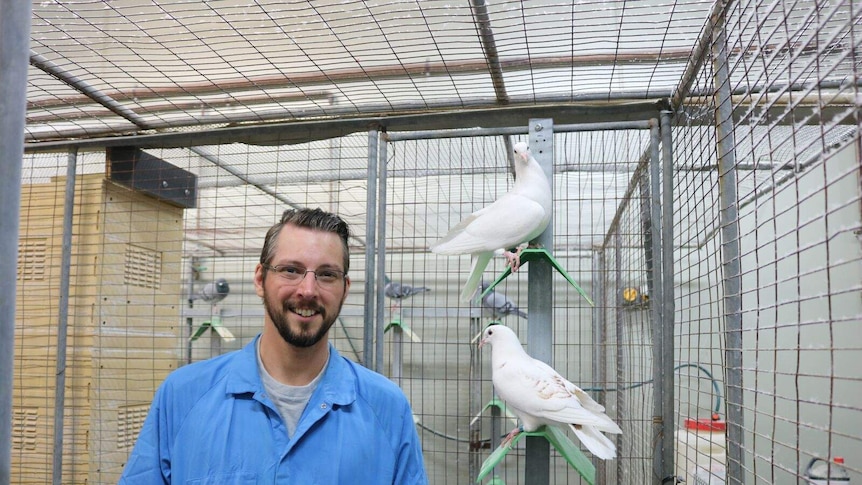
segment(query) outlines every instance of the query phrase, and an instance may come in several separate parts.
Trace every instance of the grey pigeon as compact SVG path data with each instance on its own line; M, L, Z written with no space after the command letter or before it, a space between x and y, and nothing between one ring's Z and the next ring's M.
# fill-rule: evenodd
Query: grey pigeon
M430 288L424 287L416 287L392 281L389 277L384 275L385 286L384 291L385 296L395 301L396 306L401 300L409 298L419 293L430 291Z
M533 432L544 426L568 426L578 437L583 445L595 456L604 460L616 458L616 446L604 433L622 434L620 427L605 414L605 408L594 400L584 391L563 377L549 365L528 355L524 350L515 332L503 325L493 324L484 330L479 346L491 345L492 384L497 393L511 411L521 419L522 426L512 430L503 442L508 443L518 432Z
M430 246L430 250L436 254L451 255L471 254L472 258L471 272L462 290L460 297L463 302L470 301L478 286L483 272L495 252L502 249L514 272L520 264L519 251L512 253L507 250L530 242L542 233L550 222L552 203L551 185L542 168L531 155L527 143L520 142L514 145L515 163L515 181L510 191L491 204L475 212L452 228L445 236Z
M230 290L228 283L225 278L218 278L216 280L206 284L193 299L199 299L207 302L214 303L220 302L222 300L227 296Z
M514 314L522 318L527 318L527 314L518 308L516 304L503 294L492 290L481 299L482 312L483 316L496 319L500 319L510 314ZM488 282L483 281L480 286L479 291L481 295L490 285Z

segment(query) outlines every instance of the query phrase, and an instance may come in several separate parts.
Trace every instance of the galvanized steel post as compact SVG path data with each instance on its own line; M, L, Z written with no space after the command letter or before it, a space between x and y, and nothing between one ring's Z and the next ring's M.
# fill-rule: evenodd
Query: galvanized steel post
M675 472L674 459L674 369L674 332L675 318L673 260L674 256L673 235L673 203L674 199L673 186L674 181L670 113L665 111L661 113L662 180L661 205L661 269L662 273L661 312L660 329L661 337L659 342L662 359L662 370L660 375L656 377L656 387L661 387L663 432L661 448L663 468L662 472L663 480L673 476Z
M714 22L712 50L714 66L716 132L718 163L719 191L719 216L721 231L722 287L723 293L725 332L724 337L727 440L727 484L740 484L744 482L743 469L744 421L743 416L741 281L740 252L735 146L733 126L733 112L724 19L723 9Z
M607 384L607 317L606 313L607 307L607 287L604 280L606 271L605 264L605 250L593 250L592 291L597 305L592 308L592 325L593 345L592 349L593 367L593 385L596 390L594 398L599 404L606 405L606 394L604 390ZM596 484L603 484L607 482L607 467L604 460L594 459L594 463L596 467Z
M650 154L648 162L649 186L649 228L650 240L649 257L652 286L649 291L649 309L652 334L653 367L652 372L654 381L652 429L652 444L654 442L652 484L662 485L667 476L665 468L665 448L664 439L669 424L664 421L664 414L665 401L663 395L664 388L660 381L664 373L665 357L663 350L662 305L664 301L662 280L661 221L661 178L660 133L658 120L652 120L650 131Z
M0 484L10 483L11 477L12 407L16 289L22 165L24 145L27 85L28 59L32 2L15 0L0 0L0 81L0 208L0 311Z
M60 271L56 363L54 416L53 468L52 477L52 484L57 485L62 484L63 439L65 400L66 361L69 299L70 295L70 274L72 251L72 237L77 158L77 149L73 147L69 151L68 157L64 201L63 230L61 248L61 264Z
M375 267L375 246L377 199L377 168L379 132L375 129L370 129L368 135L368 153L366 205L366 236L365 259L364 310L363 354L362 361L366 367L374 369L373 350L373 342L375 315L374 309L375 299L374 271Z
M622 250L622 238L619 228L614 233L613 241L615 282L614 286L613 299L608 299L609 304L612 300L615 311L615 319L616 367L616 386L619 390L627 380L625 369L625 355L626 343L624 338L625 332L622 309L623 305ZM624 393L616 392L616 410L617 416L624 416L626 412L625 406L626 398ZM621 484L624 476L624 460L617 458L616 463L616 482ZM624 431L622 434L616 435L612 438L615 442L618 452L622 449L623 440L627 438Z
M553 362L553 268L549 262L541 259L530 262L528 277L528 323L527 340L531 356L552 366ZM529 145L532 155L541 166L549 180L553 196L553 173L554 151L553 140L554 128L552 119L530 119L529 124ZM550 477L549 463L550 457L550 444L542 437L528 436L526 442L525 484L529 485L549 483ZM554 219L552 213L551 221L545 231L538 237L537 242L550 251L553 249L553 223Z
M374 335L375 339L375 363L373 369L383 374L384 361L383 350L385 323L385 256L386 214L387 192L387 154L388 142L384 140L379 148L378 169L377 236L376 242L377 246L376 293L376 322Z

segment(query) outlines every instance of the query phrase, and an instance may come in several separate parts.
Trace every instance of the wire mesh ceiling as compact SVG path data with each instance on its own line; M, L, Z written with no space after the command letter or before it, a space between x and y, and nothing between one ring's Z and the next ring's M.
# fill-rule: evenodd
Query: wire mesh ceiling
M713 5L711 0L587 1L492 1L333 1L225 0L221 1L49 0L33 3L26 135L29 142L49 140L204 129L258 123L427 112L431 110L534 105L543 103L602 102L668 97L679 82Z
M339 209L360 221L365 202L359 197L367 172L367 138L348 134L368 131L370 120L384 124L399 117L414 116L412 126L389 124L388 131L438 128L431 118L442 113L450 124L470 128L488 123L525 123L529 117L545 117L542 107L555 106L556 114L574 112L585 106L626 111L634 103L674 100L683 92L708 99L714 89L710 77L690 78L709 52L710 28L717 11L727 11L727 34L737 117L748 117L752 141L771 124L816 124L817 119L845 119L857 104L845 86L857 84L858 43L846 27L862 21L852 4L802 1L789 8L781 2L738 2L733 10L711 0L577 1L327 1L223 0L219 1L49 0L33 3L26 134L29 150L61 150L66 143L91 142L91 147L102 151L105 140L164 150L153 154L197 175L201 203L187 233L193 246L215 247L218 254L246 253L241 238L230 239L230 223L236 216L262 231L284 204L335 204L324 196L338 183ZM631 172L647 142L631 144L635 152L612 155L620 140L606 135L559 147L559 164L570 158L585 175L596 154L615 157L615 168L603 165L595 170ZM746 165L785 170L792 159L808 159L808 153L784 153L778 146L768 157L759 151L740 161ZM712 124L712 104L689 103L676 117ZM63 155L46 158L46 176L62 175ZM254 204L242 204L250 214L227 213L231 201L255 196ZM141 143L148 137L184 136L178 142L160 144ZM584 193L602 211L608 195ZM95 158L83 171L104 171L104 159ZM716 161L706 159L684 170L710 169ZM522 110L519 117L495 116L510 108ZM568 242L572 248L589 247L594 240ZM282 129L287 126L305 126L292 137ZM579 174L570 174L567 183L577 184ZM444 169L426 160L428 171ZM792 63L794 78L783 76ZM495 114L470 119L477 112Z

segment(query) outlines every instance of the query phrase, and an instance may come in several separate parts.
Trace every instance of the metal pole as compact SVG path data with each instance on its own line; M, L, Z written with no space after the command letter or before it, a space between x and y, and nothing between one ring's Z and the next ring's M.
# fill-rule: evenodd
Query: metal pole
M719 173L719 193L721 237L721 251L723 278L722 285L723 289L725 332L725 366L727 441L727 484L743 484L743 446L744 442L743 427L742 350L741 278L738 213L736 188L737 182L735 167L736 163L728 59L725 32L725 18L723 13L716 17L712 34L713 38L714 80L716 91L716 132Z
M195 275L197 271L197 258L193 255L190 259L188 281L187 280L188 299L187 301L189 310L194 308L194 285ZM193 344L191 338L194 334L194 321L193 317L189 316L186 319L186 325L188 332L186 343L186 363L191 365L193 356Z
M536 260L529 265L528 282L528 330L527 335L528 347L532 356L550 365L553 365L553 325L552 266L544 260ZM529 144L532 155L542 167L551 183L551 188L553 192L553 164L554 160L553 143L554 126L552 119L529 119ZM527 436L526 443L525 483L529 485L548 484L550 480L550 445L543 437ZM550 223L536 241L545 248L553 248L553 214Z
M650 244L649 253L651 264L649 268L652 279L652 285L649 296L650 305L649 309L652 334L654 394L652 426L652 442L655 446L653 453L653 474L652 481L654 485L663 485L663 481L666 477L664 461L665 452L664 439L666 424L663 419L664 413L664 404L663 387L660 380L664 373L665 366L662 339L662 304L664 300L662 295L661 246L661 191L660 136L658 120L654 120L650 133L649 181L650 189L649 207L650 233Z
M613 302L615 311L616 341L616 388L620 389L626 382L625 371L625 353L624 330L622 306L623 301L622 294L623 289L622 270L622 237L618 229L613 236L614 250L614 269L615 281L613 297L608 300ZM618 453L616 461L616 483L624 483L624 460L621 452L626 434L625 430L622 434L615 436ZM626 416L625 399L626 393L616 392L617 416ZM623 426L622 422L618 423Z
M432 139L508 135L520 135L529 134L530 130L522 126L514 127L476 128L464 128L399 132L387 133L388 142L422 139ZM601 122L566 124L558 124L554 126L554 133L575 132L609 131L641 129L647 129L651 126L649 120L637 120L633 121Z
M377 260L376 311L377 316L375 336L376 340L374 370L383 374L384 364L384 358L385 302L385 252L386 220L387 186L387 155L388 141L379 146L378 170L379 178L378 187L377 222Z
M604 282L605 270L605 254L603 250L596 250L593 254L592 288L598 305L592 308L593 336L593 384L595 389L602 389L595 393L595 400L600 404L604 405L606 400L606 394L604 390L607 384L607 356L606 351L607 339L606 324L607 294ZM596 467L596 483L600 485L607 483L607 470L605 461L594 458L594 463Z
M0 484L11 483L11 459L14 349L15 335L15 312L21 185L21 175L24 141L28 60L32 1L0 0L0 91L0 208L0 302Z
M77 157L77 148L70 148L68 156L65 191L60 273L56 361L55 395L54 406L54 428L52 484L57 485L62 484L63 438L65 399L66 361L69 299L70 295L70 274L72 247L72 236Z
M481 362L479 353L476 345L470 345L469 376L470 381L469 410L472 415L477 415L482 409L481 397L482 393L481 371ZM482 451L481 426L481 418L470 422L469 435L468 476L473 480L477 477L480 470L479 465L479 455ZM477 335L482 329L482 319L478 317L470 317L470 335ZM494 436L493 429L494 425L492 417L490 446L493 450L497 441Z
M376 233L377 189L377 164L379 132L375 129L370 129L368 135L368 165L367 169L366 234L365 261L364 310L364 321L363 355L362 362L369 368L374 368L373 351L373 344L375 313L375 287L374 282Z
M392 341L391 345L392 351L392 356L390 365L391 369L391 379L400 386L402 385L403 353L403 331L401 327L396 325L391 328L392 334Z
M674 332L675 316L674 287L673 204L674 199L673 184L674 180L670 112L662 111L661 117L662 176L661 233L661 268L662 272L661 315L660 325L661 333L660 345L662 357L662 372L656 382L656 387L661 386L662 392L662 419L663 423L662 448L663 477L670 477L675 473L674 460L674 396Z

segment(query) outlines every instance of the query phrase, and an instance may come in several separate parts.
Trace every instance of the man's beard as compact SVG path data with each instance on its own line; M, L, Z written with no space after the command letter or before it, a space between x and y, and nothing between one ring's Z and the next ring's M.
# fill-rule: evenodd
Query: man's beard
M271 303L265 291L263 297L265 309L278 332L287 343L296 347L305 348L310 347L321 341L325 336L339 315L343 302L340 302L334 314L330 317L324 307L319 305L315 310L319 313L323 320L322 324L316 333L313 334L306 331L295 332L291 328L287 320L287 315L292 305L285 301L279 309L275 303Z

